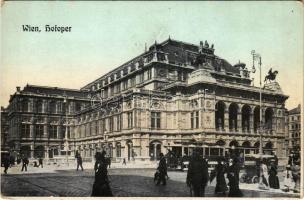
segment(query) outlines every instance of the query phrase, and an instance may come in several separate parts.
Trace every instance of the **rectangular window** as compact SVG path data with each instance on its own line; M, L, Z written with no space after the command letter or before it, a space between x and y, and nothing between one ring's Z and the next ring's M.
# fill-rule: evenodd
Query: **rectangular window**
M152 77L152 70L150 69L148 69L147 74L147 78L149 81Z
M57 126L55 125L51 125L50 128L49 134L49 138L53 139L57 139L58 138L57 133Z
M21 134L24 139L25 138L29 138L30 136L30 125L28 124L22 124L22 125L21 129L22 127Z
M158 112L151 112L151 128L154 129L160 129L160 119L161 121L160 114L162 113Z
M131 78L131 87L134 87L136 84L136 77L132 77L134 78Z
M194 127L194 114L195 113L191 112L191 129L195 128Z
M131 112L127 113L128 125L128 127L129 129L133 127L133 114L134 113Z
M114 124L113 121L113 117L110 117L109 120L109 132L113 132L113 128Z
M36 131L35 136L36 134L36 138L40 138L43 137L43 125L36 125L36 129L35 129Z
M128 87L128 80L124 80L126 81L123 81L123 90L126 90Z
M196 114L195 117L195 128L198 129L199 127L199 112L197 111L194 113Z
M139 74L139 83L142 83L144 80L144 73L140 73L142 74Z
M87 123L86 126L86 136L90 136L91 134L91 128L90 123Z
M191 112L191 129L195 129L193 128L198 129L199 127L199 112L197 111L193 112Z
M119 131L121 130L121 115L117 115L116 118L116 127L117 125L116 130Z

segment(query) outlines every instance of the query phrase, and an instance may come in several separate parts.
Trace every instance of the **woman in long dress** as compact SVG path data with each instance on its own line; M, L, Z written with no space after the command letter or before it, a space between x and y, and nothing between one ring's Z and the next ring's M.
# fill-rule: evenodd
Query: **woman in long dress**
M217 194L217 196L221 195L225 196L227 189L228 189L227 186L225 178L225 176L224 176L227 171L226 166L222 164L222 161L220 160L218 160L218 163L215 168L213 172L211 174L210 181L211 183L215 176L216 177L216 181L215 194Z
M269 184L270 188L279 189L280 187L279 180L277 174L277 167L273 164L271 164L269 172Z
M92 196L100 196L109 197L113 196L109 183L107 168L107 163L105 157L105 153L104 151L101 153L97 152L95 156L96 160L94 168L95 172L95 180L93 185Z

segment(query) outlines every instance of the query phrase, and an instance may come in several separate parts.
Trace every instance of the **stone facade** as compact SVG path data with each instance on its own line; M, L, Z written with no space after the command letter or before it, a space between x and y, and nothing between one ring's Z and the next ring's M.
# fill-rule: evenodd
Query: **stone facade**
M289 120L288 127L288 149L290 154L294 154L299 152L301 148L300 149L301 145L301 105L297 105L299 106L295 108L290 110L288 113L288 122Z
M72 112L68 114L70 133L68 140L71 152L79 151L84 159L92 159L96 151L106 150L109 156L118 161L124 158L128 160L144 160L157 159L160 152L167 153L170 148L177 156L190 155L194 148L200 148L205 156L218 156L237 151L243 153L257 153L259 148L259 128L261 127L263 146L263 152L268 153L275 150L279 157L284 157L286 116L285 101L289 97L283 94L277 82L273 82L262 89L262 117L260 126L260 117L259 88L252 86L250 72L243 63L231 64L214 54L214 46L202 41L199 46L170 39L159 44L155 43L147 51L80 89L77 94L91 94L83 99L69 95L72 102L80 101L90 105L77 112ZM29 124L29 134L32 139L34 135L33 124L40 120L40 115L16 114L16 121L11 118L10 138L20 137L19 130L22 123ZM21 144L29 145L32 150L38 144L45 147L45 156L50 155L50 146L63 143L62 137L55 140L48 139L37 141L37 139L25 140L12 139L10 144L18 150ZM57 125L57 133L61 132L62 128L60 119L64 118L63 112L57 116L43 115L40 123L44 124L43 135L49 138L51 125ZM12 98L10 103L9 110L16 104L18 98ZM31 110L36 100L29 97ZM44 99L45 103L49 106L50 100ZM61 96L61 103L65 99ZM26 115L26 119L21 118Z
M52 87L44 87L42 86L26 85L22 91L18 86L16 92L11 96L8 108L8 121L9 125L7 143L11 152L23 154L31 158L45 157L46 158L53 158L57 156L60 156L63 149L63 145L66 132L69 139L72 128L72 121L74 114L89 104L88 93L84 91L75 90Z

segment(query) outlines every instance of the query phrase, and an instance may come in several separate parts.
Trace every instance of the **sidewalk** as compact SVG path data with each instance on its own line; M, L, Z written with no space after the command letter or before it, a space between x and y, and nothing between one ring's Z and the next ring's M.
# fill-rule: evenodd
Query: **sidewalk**
M76 162L70 162L68 166L67 163L55 163L57 164L49 163L44 163L43 168L39 167L34 167L30 164L27 168L27 171L25 171L21 172L22 164L16 165L8 169L8 174L24 174L45 173L56 173L57 170L65 170L76 169L77 165ZM149 168L156 169L157 165L156 163L148 162L149 163L142 162L133 163L135 162L129 162L125 165L122 165L122 163L111 163L111 169L115 169L134 168ZM86 169L93 169L94 167L94 163L90 162L84 162L83 164L83 168ZM4 169L5 168L1 167L1 174L4 174Z
M258 188L259 183L254 184L240 183L240 185L239 186L241 190L248 190L261 192L274 193L288 194L293 195L301 195L298 193L293 193L292 191L286 192L282 191L282 189L276 189L271 188L268 190L263 190ZM281 185L279 186L282 188ZM284 184L282 183L281 183L279 184Z

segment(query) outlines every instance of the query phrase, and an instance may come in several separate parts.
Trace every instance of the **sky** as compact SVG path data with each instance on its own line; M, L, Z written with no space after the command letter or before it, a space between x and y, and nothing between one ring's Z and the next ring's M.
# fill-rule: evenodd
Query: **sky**
M1 54L0 77L0 106L8 106L9 96L15 92L17 86L23 87L28 84L70 88L78 89L143 52L145 48L145 42L149 47L154 41L161 42L170 38L198 45L200 41L207 41L215 46L215 54L234 64L240 61L246 63L251 70L252 62L251 50L254 50L262 56L262 73L264 77L270 68L279 71L277 80L283 91L289 97L285 106L289 109L296 107L303 100L303 5L299 2L278 1L266 2L233 2L200 2L196 1L188 2L121 2L111 1L103 2L91 1L87 2L73 1L24 2L20 1L3 3L1 10ZM61 33L44 31L44 25L71 26L71 32ZM22 25L40 26L42 32L22 32ZM256 86L258 86L258 74L253 74Z

